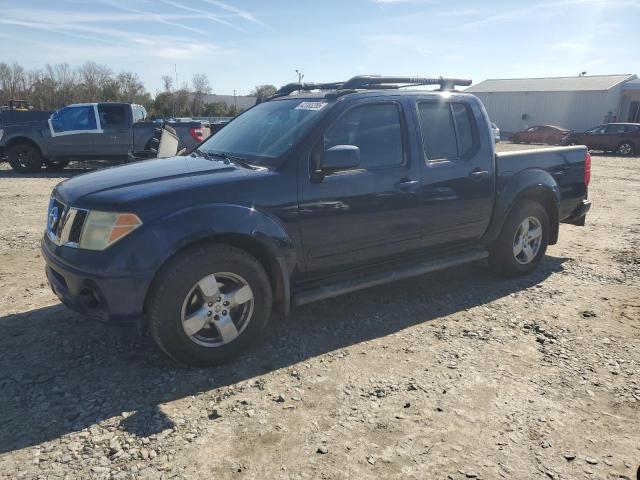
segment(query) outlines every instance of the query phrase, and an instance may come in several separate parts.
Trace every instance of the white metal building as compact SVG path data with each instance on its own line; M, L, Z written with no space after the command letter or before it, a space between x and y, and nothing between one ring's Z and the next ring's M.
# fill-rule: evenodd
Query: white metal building
M611 122L640 122L640 81L636 75L629 74L515 79L489 79L472 86L464 91L477 95L483 102L491 119L504 132L515 132L532 125L549 124L582 131L599 124Z

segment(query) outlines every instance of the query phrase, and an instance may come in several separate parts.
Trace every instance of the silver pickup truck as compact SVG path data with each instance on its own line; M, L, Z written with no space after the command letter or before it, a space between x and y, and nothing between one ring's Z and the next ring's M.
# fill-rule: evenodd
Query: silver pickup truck
M66 106L55 112L18 112L8 111L0 113L0 158L6 157L13 169L21 173L38 172L43 165L55 170L63 169L70 161L101 159L127 162L134 159L155 157L152 141L161 125L147 121L147 113L143 106L127 103L86 103ZM201 121L170 123L178 138L178 149L191 150L206 138Z

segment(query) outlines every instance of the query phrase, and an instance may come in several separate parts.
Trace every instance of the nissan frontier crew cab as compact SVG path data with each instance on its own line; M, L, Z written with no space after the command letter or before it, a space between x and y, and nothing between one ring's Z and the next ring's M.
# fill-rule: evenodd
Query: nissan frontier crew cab
M114 323L145 326L163 351L184 364L205 366L223 362L240 353L265 330L272 310L286 315L291 305L302 304L484 258L495 272L509 276L530 274L540 262L549 244L557 243L560 222L583 225L590 204L587 198L591 158L583 145L496 154L489 118L478 98L451 89L471 82L456 79L361 76L342 82L326 84L292 84L282 87L273 97L240 115L189 155L110 168L66 180L53 189L42 246L48 280L62 302L86 316ZM407 90L400 87L440 84L440 91Z

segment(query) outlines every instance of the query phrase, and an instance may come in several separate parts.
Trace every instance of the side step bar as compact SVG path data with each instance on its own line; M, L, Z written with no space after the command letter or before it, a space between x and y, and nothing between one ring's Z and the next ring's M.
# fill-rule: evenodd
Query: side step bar
M365 274L355 278L294 293L293 304L301 305L333 297L374 286L380 285L447 268L483 259L488 257L488 252L482 248L466 249L466 251L424 261L391 270Z

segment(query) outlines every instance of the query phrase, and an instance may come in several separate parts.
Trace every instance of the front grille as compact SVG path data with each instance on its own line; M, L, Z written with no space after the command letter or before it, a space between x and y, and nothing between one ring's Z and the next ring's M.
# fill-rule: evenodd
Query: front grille
M62 202L52 197L49 206L47 221L47 234L51 240L58 245L64 245L73 247L77 247L80 241L83 227L88 215L88 211L65 206Z

